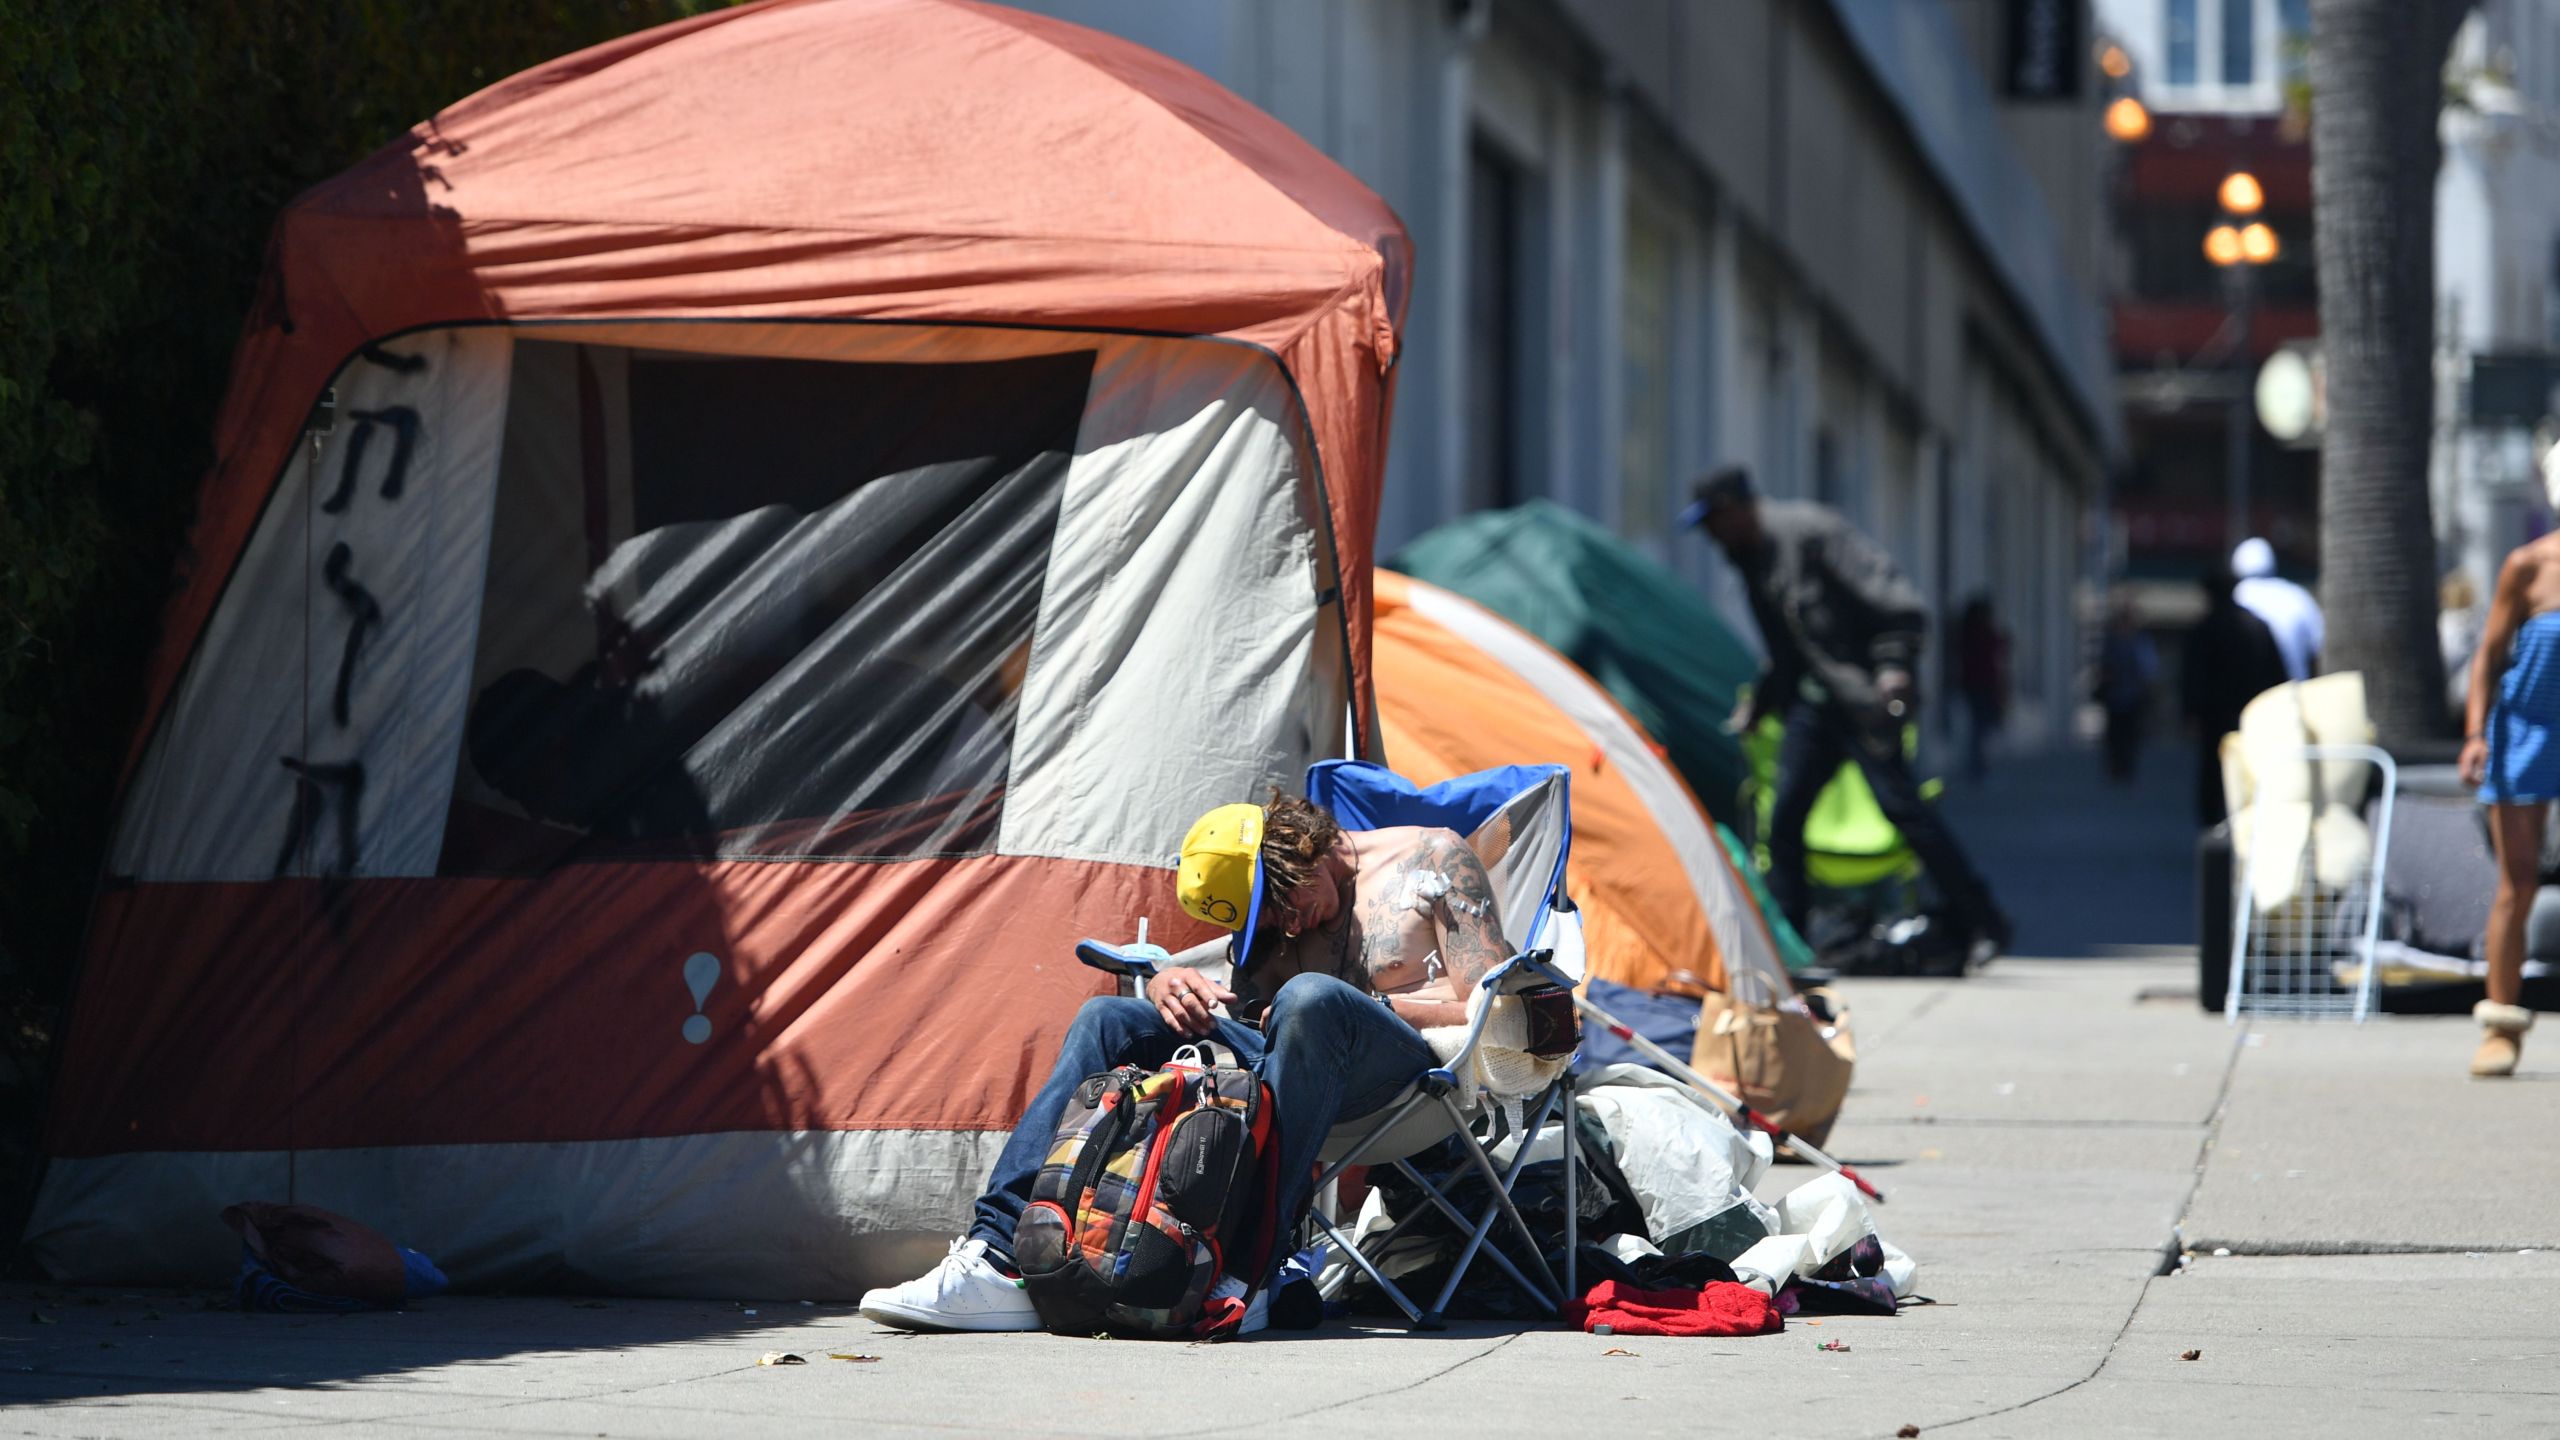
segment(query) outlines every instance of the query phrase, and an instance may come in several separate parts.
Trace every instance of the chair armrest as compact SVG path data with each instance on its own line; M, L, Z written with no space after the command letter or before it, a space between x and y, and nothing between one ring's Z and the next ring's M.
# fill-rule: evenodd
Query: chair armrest
M1218 938L1170 955L1152 944L1124 947L1090 938L1076 944L1075 954L1083 964L1121 978L1126 993L1142 995L1146 984L1163 968L1190 968L1218 984L1229 984L1231 967L1227 960L1227 942Z
M1542 949L1517 954L1491 970L1477 982L1477 988L1490 992L1486 1003L1473 1009L1463 1046L1448 1063L1450 1069L1462 1069L1475 1053L1492 1012L1491 997L1517 993L1544 984L1554 984L1571 990L1575 982L1551 966L1552 952Z
M1492 1010L1490 993L1485 1004L1473 1006L1464 1041L1456 1054L1446 1064L1452 1070L1462 1069L1477 1049ZM1503 993L1498 988L1506 978L1518 973L1526 957L1516 955L1486 973L1477 983L1476 988L1496 994Z
M1088 939L1075 945L1076 957L1087 966L1143 984L1154 976L1157 968L1155 958L1141 953L1133 954L1101 941Z
M1571 990L1578 982L1556 965L1554 951L1542 948L1515 956L1495 973L1506 976L1500 988L1501 993L1517 993L1542 984L1554 984Z

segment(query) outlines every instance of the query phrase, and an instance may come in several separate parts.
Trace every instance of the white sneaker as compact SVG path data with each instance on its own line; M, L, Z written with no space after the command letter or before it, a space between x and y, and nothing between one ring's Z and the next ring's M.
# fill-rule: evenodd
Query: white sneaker
M858 1313L875 1322L900 1329L987 1332L1031 1331L1041 1328L1038 1316L1020 1280L1006 1276L987 1261L984 1241L965 1239L953 1242L945 1259L924 1275L900 1285L869 1290L861 1299Z

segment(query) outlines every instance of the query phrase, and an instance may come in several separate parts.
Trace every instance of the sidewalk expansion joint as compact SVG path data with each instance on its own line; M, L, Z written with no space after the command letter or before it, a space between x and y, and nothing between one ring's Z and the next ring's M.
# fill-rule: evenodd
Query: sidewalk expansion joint
M1483 1348L1441 1368L1399 1383L1256 1423L1266 1429L1288 1425L1349 1407L1367 1404L1386 1397L1418 1389L1488 1357L1518 1341L1527 1331L1513 1331L1498 1338ZM1197 1426L1164 1433L1164 1440L1192 1440L1199 1432Z
M2153 1283L2175 1270L2183 1249L2183 1223L2201 1186L2202 1177L2227 1111L2228 1099L2244 1047L2244 1035L2234 1034L2207 1124L2200 1142L2189 1187L2178 1205L2177 1220L2160 1250L2161 1264L2145 1277L2119 1327L2092 1368L2086 1374L2063 1385L2015 1403L1929 1425L1923 1428L1935 1431L2020 1411L2066 1394L2098 1378L2112 1360L2139 1313Z
M2421 1255L2510 1255L2526 1252L2560 1251L2560 1244L2508 1241L2459 1244L2336 1241L2270 1242L2205 1238L2190 1240L2187 1249L2213 1258L2348 1257L2379 1257ZM2228 1256L2213 1253L2228 1250Z
M1944 1004L1957 992L1956 987L1950 983L1922 1001L1909 1012L1890 1025L1863 1037L1863 1042L1871 1052L1888 1038L1916 1024Z
M2178 1120L2040 1119L2032 1117L1960 1117L1910 1115L1879 1118L1860 1117L1860 1127L1907 1127L2108 1130L2176 1132L2192 1131L2213 1124L2213 1118Z

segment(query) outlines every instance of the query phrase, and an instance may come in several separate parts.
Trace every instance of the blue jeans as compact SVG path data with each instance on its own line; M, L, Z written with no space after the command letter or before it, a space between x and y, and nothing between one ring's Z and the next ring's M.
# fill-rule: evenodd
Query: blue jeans
M1378 1000L1331 976L1301 973L1281 985L1259 1031L1227 1018L1216 1019L1216 1037L1257 1068L1272 1094L1279 1155L1279 1216L1292 1226L1309 1199L1317 1154L1337 1122L1382 1110L1416 1076L1439 1063L1419 1033ZM1160 1068L1184 1041L1145 999L1108 996L1087 1001L1071 1025L1049 1079L1033 1100L1000 1154L969 1233L1011 1268L1015 1229L1067 1106L1084 1078L1124 1064Z

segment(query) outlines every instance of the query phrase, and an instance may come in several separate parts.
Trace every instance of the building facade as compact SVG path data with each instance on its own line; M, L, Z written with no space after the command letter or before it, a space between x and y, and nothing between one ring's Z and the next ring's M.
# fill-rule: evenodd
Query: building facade
M2278 442L2257 421L2253 391L2258 370L2280 347L2316 344L2318 317L2307 109L2308 0L2098 0L2103 45L2118 53L2118 87L2146 107L2148 128L2120 145L2112 167L2119 226L2112 304L2112 343L2124 400L2129 449L2111 507L2118 570L2147 618L2176 622L2201 611L2201 593L2192 582L2228 554L2243 532L2271 540L2286 571L2308 581L2318 566L2317 450ZM2264 197L2255 219L2271 227L2280 249L2272 262L2241 267L2220 266L2207 256L2205 238L2224 217L2218 190L2235 171L2254 176Z
M2097 300L2106 226L2086 0L1063 0L1016 2L1135 39L1209 73L1294 127L1387 197L1414 234L1419 272L1401 367L1380 553L1459 513L1543 496L1591 515L1695 579L1752 634L1725 566L1670 522L1690 478L1717 463L1747 463L1770 493L1833 503L1890 547L1947 619L1972 593L1989 592L2012 631L2017 726L2029 740L2061 732L2081 689L2075 593L2090 565L2091 522L2120 433Z
M2438 434L2432 455L2434 516L2446 569L2484 598L2506 550L2551 528L2550 478L2560 478L2554 447L2560 444L2560 0L2485 0L2456 38L2449 61L2436 211Z
M2116 164L2124 240L2112 313L2131 452L2114 510L2135 582L2191 574L2228 541L2222 508L2231 484L2225 420L2234 404L2247 408L2255 369L2282 345L2317 351L2317 282L2313 271L2307 107L2308 0L2098 0L2103 39L2128 53L2127 89L2150 107L2150 134L2123 149ZM2560 439L2560 0L2479 0L2447 56L2435 217L2437 436L2431 459L2432 506L2442 566L2475 597L2485 597L2504 551L2551 528ZM2272 439L2252 419L2248 448L2251 522L2305 578L2317 569L2317 429L2295 447ZM2233 341L2230 296L2199 245L2216 216L2215 186L2232 169L2256 174L2284 254L2259 274L2245 344Z

